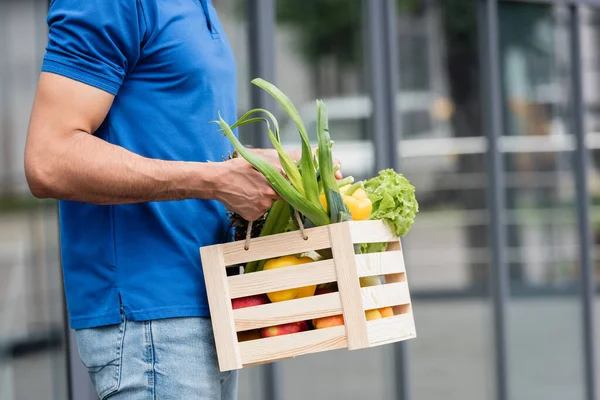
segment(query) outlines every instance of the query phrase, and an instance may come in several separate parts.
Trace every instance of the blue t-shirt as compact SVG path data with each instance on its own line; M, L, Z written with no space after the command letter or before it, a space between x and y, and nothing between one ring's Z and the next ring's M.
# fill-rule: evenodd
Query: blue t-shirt
M62 75L106 91L116 96L108 115L95 136L146 157L168 160L221 162L232 149L230 143L218 131L218 125L210 123L220 114L229 122L235 121L236 89L234 55L210 0L53 0L49 12L49 40L42 71ZM227 241L229 231L225 208L219 201L187 200L104 206L68 201L60 201L60 227L64 281L72 328L77 329L120 323L120 305L130 320L141 320L190 316L208 316L209 312L198 247Z

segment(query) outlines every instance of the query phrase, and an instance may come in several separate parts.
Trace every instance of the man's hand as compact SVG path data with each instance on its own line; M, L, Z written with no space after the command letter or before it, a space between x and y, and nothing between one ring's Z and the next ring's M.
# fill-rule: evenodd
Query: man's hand
M257 219L265 213L275 200L280 198L269 184L262 174L255 169L247 162L244 159L238 158L219 163L213 164L217 170L215 174L215 187L214 198L225 204L228 209L235 212L248 221L253 221Z

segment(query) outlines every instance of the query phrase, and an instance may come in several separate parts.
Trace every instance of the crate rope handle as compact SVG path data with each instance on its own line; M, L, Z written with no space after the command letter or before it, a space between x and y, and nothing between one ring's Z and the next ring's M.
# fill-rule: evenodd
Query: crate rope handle
M308 236L306 235L304 226L302 222L299 214L297 210L294 209L294 214L297 222L299 226L300 232L304 240L308 240ZM249 250L249 246L251 238L252 227L253 223L252 221L249 221L248 224L244 248L246 251Z
M295 208L294 210L294 214L296 219L299 226L300 232L304 240L308 240L308 236L306 235L304 230L304 226L301 219L299 214L297 210Z

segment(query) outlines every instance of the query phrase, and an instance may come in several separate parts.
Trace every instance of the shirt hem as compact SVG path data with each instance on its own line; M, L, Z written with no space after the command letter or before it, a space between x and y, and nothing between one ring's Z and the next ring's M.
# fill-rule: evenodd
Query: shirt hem
M70 318L70 324L71 328L75 330L91 328L110 325L119 324L122 320L119 311L115 313L105 314L96 316L86 317L80 317Z
M196 307L198 306L190 306L188 307L163 307L151 309L139 310L124 310L127 319L133 321L145 321L161 319L189 317L210 317L209 306ZM119 310L114 313L106 314L97 316L85 317L76 317L70 318L70 322L71 328L75 330L99 327L109 325L119 324L122 320Z

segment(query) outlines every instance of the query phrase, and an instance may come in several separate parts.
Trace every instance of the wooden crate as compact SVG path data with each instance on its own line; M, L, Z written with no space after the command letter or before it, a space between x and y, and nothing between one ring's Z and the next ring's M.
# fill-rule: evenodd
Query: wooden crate
M248 250L244 249L244 241L204 247L200 249L219 362L221 371L239 369L247 366L271 362L300 355L342 348L353 350L414 338L416 334L400 241L382 221L351 221L306 230L306 241L298 231L252 239ZM231 299L269 292L330 282L338 283L339 292L233 310ZM332 259L271 270L227 277L226 267L239 265L246 262L323 249L331 249ZM307 331L279 336L239 342L236 332L339 314L343 314L345 325ZM387 252L355 255L353 244L389 242ZM394 316L370 321L366 320L364 310L393 306ZM360 288L359 277L374 276L385 276L385 284Z

